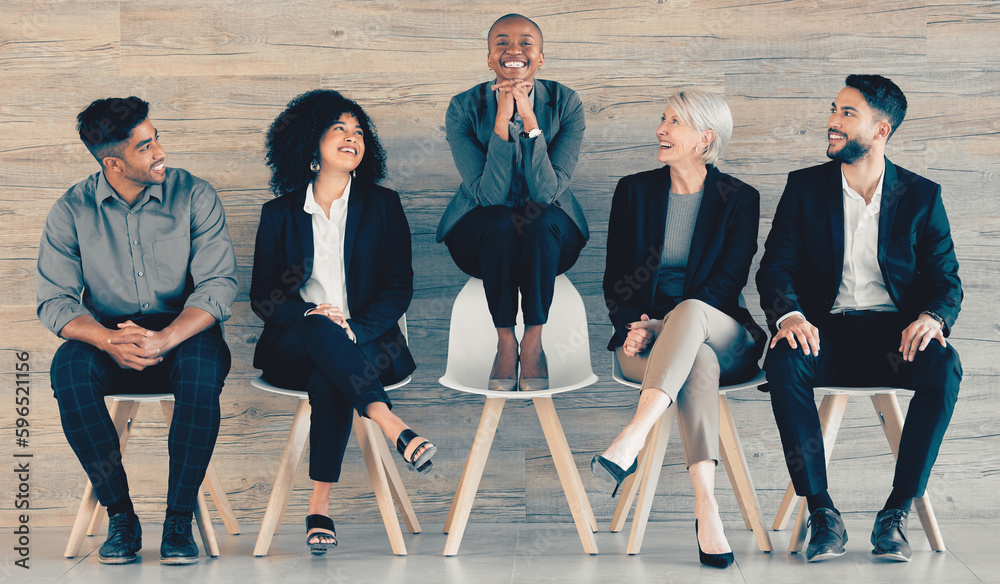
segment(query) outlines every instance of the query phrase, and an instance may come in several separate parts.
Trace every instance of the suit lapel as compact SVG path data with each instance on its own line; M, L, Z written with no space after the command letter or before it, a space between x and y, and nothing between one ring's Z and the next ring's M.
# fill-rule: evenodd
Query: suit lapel
M669 197L670 181L669 167L663 167L660 172L656 173L646 192L645 231L648 237L645 248L641 251L643 255L648 250L656 250L656 261L658 266L664 241L666 216ZM657 270L652 270L652 290L656 290L658 275Z
M825 194L830 229L833 269L835 290L839 288L843 275L843 268L845 248L844 236L845 224L843 195L843 182L840 163L835 162L830 165L832 171Z
M479 119L478 136L479 143L484 145L489 144L494 128L495 120L497 112L497 102L493 91L490 88L493 82L487 82L480 85L481 91L475 95L479 103L473 105L475 111L482 112Z
M546 137L552 136L550 132L554 109L552 98L548 92L544 83L538 80L534 83L535 99L534 109L539 128Z
M903 184L898 183L898 176L894 165L886 158L885 166L879 221L877 252L877 259L880 267L884 266L889 240L891 236L894 217L899 199L904 190ZM883 268L883 278L886 273Z
M689 288L693 277L702 255L707 247L710 239L715 231L715 227L722 202L718 184L721 174L714 166L709 166L705 181L703 194L694 230L685 273L684 287L685 293Z
M359 228L361 218L365 204L364 194L364 189L360 184L352 182L352 190L348 202L348 206L344 240L344 249L345 277L349 278L353 257L353 253Z
M312 223L312 216L304 210L305 196L305 190L301 195L297 196L294 202L291 210L297 228L302 256L293 260L302 262L303 273L302 282L304 283L311 275L313 264L312 259L314 256L314 245Z

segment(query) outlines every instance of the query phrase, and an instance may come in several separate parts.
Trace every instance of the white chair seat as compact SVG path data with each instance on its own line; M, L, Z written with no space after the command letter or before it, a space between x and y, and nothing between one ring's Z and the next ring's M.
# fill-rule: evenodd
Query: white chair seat
M444 527L447 539L443 555L454 557L458 552L504 405L507 400L532 400L542 428L585 552L592 555L598 552L594 535L597 524L554 406L552 396L591 385L598 380L591 367L586 311L581 297L565 275L556 278L554 295L547 322L543 328L542 341L547 358L550 389L529 391L493 391L486 389L496 350L497 338L481 280L470 279L456 298L451 317L446 373L439 380L441 384L454 390L486 397L480 423ZM520 312L515 332L519 336L524 332Z

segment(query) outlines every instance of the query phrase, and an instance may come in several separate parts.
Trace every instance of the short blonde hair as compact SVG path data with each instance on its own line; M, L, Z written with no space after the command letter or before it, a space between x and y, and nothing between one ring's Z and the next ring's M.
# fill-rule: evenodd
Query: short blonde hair
M667 105L673 108L679 118L699 131L713 130L715 134L715 138L701 155L703 161L707 164L715 164L725 151L732 135L733 123L732 115L729 107L722 97L700 90L683 90L667 97Z

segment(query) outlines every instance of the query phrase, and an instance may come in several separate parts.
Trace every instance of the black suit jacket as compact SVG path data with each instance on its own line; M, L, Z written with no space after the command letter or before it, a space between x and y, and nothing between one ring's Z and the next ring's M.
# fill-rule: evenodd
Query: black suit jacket
M644 312L654 319L661 318L677 305L656 293L658 267L664 239L670 179L669 166L621 178L614 194L609 224L606 266L603 284L605 297L615 332L608 345L610 351L622 345L628 333L625 325L639 320ZM763 352L765 333L754 321L747 309L739 305L739 295L746 284L757 245L759 222L759 194L757 190L709 165L703 195L695 227L684 280L684 299L698 299L730 316L748 330L756 342L755 348L757 360Z
M371 363L381 365L376 368L383 383L398 382L416 368L397 322L407 309L413 294L410 232L397 192L375 185L362 185L354 181L348 204L344 246L347 301L351 317L348 321L360 348ZM288 327L305 318L304 313L317 305L302 300L299 291L312 273L314 248L311 216L303 210L306 195L304 191L296 195L278 197L263 205L256 241L250 295L252 309L266 324L255 349L254 368L273 369L283 366L271 359L271 345L281 328ZM388 357L391 367L381 367Z
M772 333L776 332L776 320L791 311L799 311L814 325L821 327L834 304L842 278L844 251L844 225L843 192L840 162L833 161L823 165L791 172L779 202L756 280L762 306ZM939 185L905 169L895 166L886 158L879 223L877 259L889 295L903 317L913 322L923 311L932 310L943 318L946 337L958 314L963 294L957 272L958 267Z

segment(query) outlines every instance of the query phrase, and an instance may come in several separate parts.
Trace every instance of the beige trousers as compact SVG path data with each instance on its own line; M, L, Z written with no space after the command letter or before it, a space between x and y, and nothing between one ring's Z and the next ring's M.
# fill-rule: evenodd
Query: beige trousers
M720 376L738 374L744 370L749 378L756 365L752 349L754 342L748 331L728 315L701 301L688 299L682 302L667 315L660 334L644 352L629 358L619 346L616 351L623 374L628 380L641 383L643 390L654 388L664 391L677 404L679 429L687 467L703 460L719 460L719 396Z

